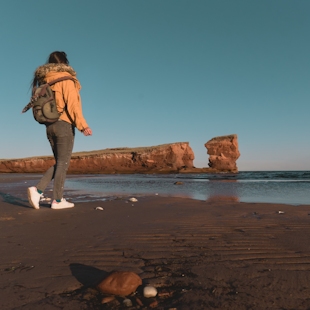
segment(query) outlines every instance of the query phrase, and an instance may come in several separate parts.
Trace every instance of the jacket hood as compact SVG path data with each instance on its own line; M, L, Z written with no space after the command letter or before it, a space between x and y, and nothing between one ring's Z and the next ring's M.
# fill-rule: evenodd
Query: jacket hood
M75 79L76 77L76 73L74 69L70 66L66 64L58 63L51 63L40 66L36 69L34 75L38 82L40 84L44 83L46 75L50 72L64 72L68 73L74 77Z

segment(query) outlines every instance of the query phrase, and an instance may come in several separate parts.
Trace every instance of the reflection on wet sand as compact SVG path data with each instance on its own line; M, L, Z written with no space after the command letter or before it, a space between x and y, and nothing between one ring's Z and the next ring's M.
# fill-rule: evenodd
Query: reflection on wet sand
M235 196L227 196L224 195L220 196L211 196L205 201L210 202L239 202L239 197Z
M66 179L66 196L73 195L79 197L70 197L76 202L97 201L118 199L122 197L136 197L157 195L163 197L180 197L189 198L202 201L212 201L216 199L224 201L231 201L232 205L236 201L242 202L269 203L281 203L297 205L309 205L310 199L310 171L298 171L296 172L240 172L236 175L223 174L213 175L209 174L177 175L164 175L160 174L144 175L137 174L131 175L72 175ZM4 188L9 189L11 195L20 189L23 193L27 186L35 185L41 175L19 174L0 174L1 185L4 193ZM174 184L178 182L182 183L180 185Z
M209 197L205 200L208 202L239 202L239 196L236 187L232 186L233 187L227 187L223 188L220 184L227 183L233 183L238 182L235 180L210 180L210 184Z

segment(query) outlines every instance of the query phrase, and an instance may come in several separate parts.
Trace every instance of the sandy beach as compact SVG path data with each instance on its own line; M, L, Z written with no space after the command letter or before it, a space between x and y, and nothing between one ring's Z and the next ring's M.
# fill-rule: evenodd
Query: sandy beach
M11 190L6 179L2 177L0 185L0 215L1 245L0 268L1 272L0 309L7 309L199 309L310 309L310 289L309 285L310 271L310 205L296 206L280 204L245 203L216 199L201 201L184 198L140 197L134 204L125 198L109 201L97 201L78 203L75 208L66 210L52 210L46 202L39 211L31 208L27 202L26 187ZM159 294L154 298L145 299L139 290L135 296L130 296L133 306L128 308L123 305L123 297L118 297L110 303L100 304L104 295L96 291L96 284L113 270L133 271L141 277L144 284L149 283L157 288ZM98 206L104 210L95 210Z

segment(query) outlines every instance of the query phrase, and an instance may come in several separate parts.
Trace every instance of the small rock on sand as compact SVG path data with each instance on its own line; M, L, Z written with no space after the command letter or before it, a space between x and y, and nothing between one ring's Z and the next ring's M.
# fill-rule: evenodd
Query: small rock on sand
M151 286L145 286L143 290L143 293L144 297L148 298L153 297L155 297L157 294L157 289L155 287Z
M177 181L179 182L175 182L174 185L183 185L183 182Z

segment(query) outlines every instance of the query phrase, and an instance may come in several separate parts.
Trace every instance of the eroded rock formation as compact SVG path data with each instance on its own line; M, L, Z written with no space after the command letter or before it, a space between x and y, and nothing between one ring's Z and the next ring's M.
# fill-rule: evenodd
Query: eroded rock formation
M238 147L238 139L236 133L231 135L215 137L208 141L205 145L207 149L207 154L209 154L209 167L218 171L232 172L236 172L238 171L237 167L236 162L240 155Z
M165 144L157 146L136 148L117 148L86 152L73 153L70 163L68 173L80 174L87 173L162 173L177 172L183 168L193 168L194 154L188 142L181 142L179 143ZM46 171L54 162L53 157L44 156L42 157L35 157L20 159L4 160L0 160L0 173L41 173Z

